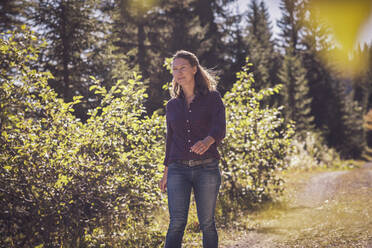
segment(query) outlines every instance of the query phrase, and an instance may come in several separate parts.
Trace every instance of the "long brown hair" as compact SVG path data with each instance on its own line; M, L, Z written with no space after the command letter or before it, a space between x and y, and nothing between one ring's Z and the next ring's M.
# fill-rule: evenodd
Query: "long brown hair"
M209 91L216 90L217 83L214 77L214 73L211 71L206 69L199 64L199 61L195 54L188 51L182 50L178 50L172 58L172 62L173 61L178 58L182 58L188 61L192 67L194 66L198 67L194 77L195 81L194 94L206 95ZM184 93L181 86L175 81L173 77L172 83L172 87L170 91L171 97L184 97Z

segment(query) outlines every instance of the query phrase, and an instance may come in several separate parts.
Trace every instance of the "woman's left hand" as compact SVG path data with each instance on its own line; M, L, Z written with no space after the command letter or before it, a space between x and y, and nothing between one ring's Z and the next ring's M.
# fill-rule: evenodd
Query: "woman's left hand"
M201 140L197 142L191 147L191 151L192 151L200 155L204 154L215 141L213 137L209 136L207 136L207 137L202 140Z

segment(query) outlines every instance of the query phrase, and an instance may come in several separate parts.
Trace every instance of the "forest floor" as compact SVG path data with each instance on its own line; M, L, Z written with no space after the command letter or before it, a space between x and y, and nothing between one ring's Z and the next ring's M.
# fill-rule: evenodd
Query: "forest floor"
M372 163L367 163L360 168L338 171L312 171L306 172L302 171L288 172L286 176L287 189L282 197L275 203L270 204L260 211L248 214L240 220L236 229L224 230L220 233L221 248L252 248L275 247L361 247L372 248Z

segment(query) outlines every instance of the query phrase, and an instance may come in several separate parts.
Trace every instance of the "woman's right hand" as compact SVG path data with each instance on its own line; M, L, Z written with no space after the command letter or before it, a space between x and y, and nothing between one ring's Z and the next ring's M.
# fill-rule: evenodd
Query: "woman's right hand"
M163 176L159 183L159 187L160 187L162 193L166 192L167 180L168 167L166 166L164 170Z

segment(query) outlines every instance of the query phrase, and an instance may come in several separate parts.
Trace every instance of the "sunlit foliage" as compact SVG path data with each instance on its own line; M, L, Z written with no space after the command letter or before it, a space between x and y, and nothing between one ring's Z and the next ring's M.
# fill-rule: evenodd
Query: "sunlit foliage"
M263 108L260 101L279 92L281 85L277 85L272 88L263 89L257 92L253 87L254 81L253 74L248 72L251 64L247 62L247 65L243 67L242 71L237 74L238 79L231 90L225 94L224 99L227 111L227 135L223 142L220 150L222 154L223 182L221 197L224 198L222 204L232 201L236 201L241 203L246 206L251 206L258 202L269 198L274 192L279 193L283 188L283 181L277 176L277 172L286 168L285 156L290 151L291 138L294 132L292 123L285 124L282 115L281 109L275 108ZM225 205L227 212L232 210L233 205L229 206Z
M90 117L85 125L71 114L74 105L80 101L81 97L75 97L73 102L65 103L47 84L47 79L53 77L49 72L43 73L32 69L28 64L37 57L37 49L29 44L28 40L37 39L28 32L23 33L8 33L7 38L1 39L0 50L1 62L1 83L0 87L1 101L0 115L1 121L0 152L0 208L2 213L0 221L1 247L33 247L39 245L72 247L108 245L129 247L140 244L150 245L157 240L158 233L144 228L151 219L151 210L157 207L161 201L156 187L159 176L157 167L162 158L164 130L162 117L155 115L151 118L140 118L144 113L143 101L146 97L140 76L134 73L132 78L126 82L119 81L108 91L97 82L89 89L102 96L102 101L99 107L90 111Z

